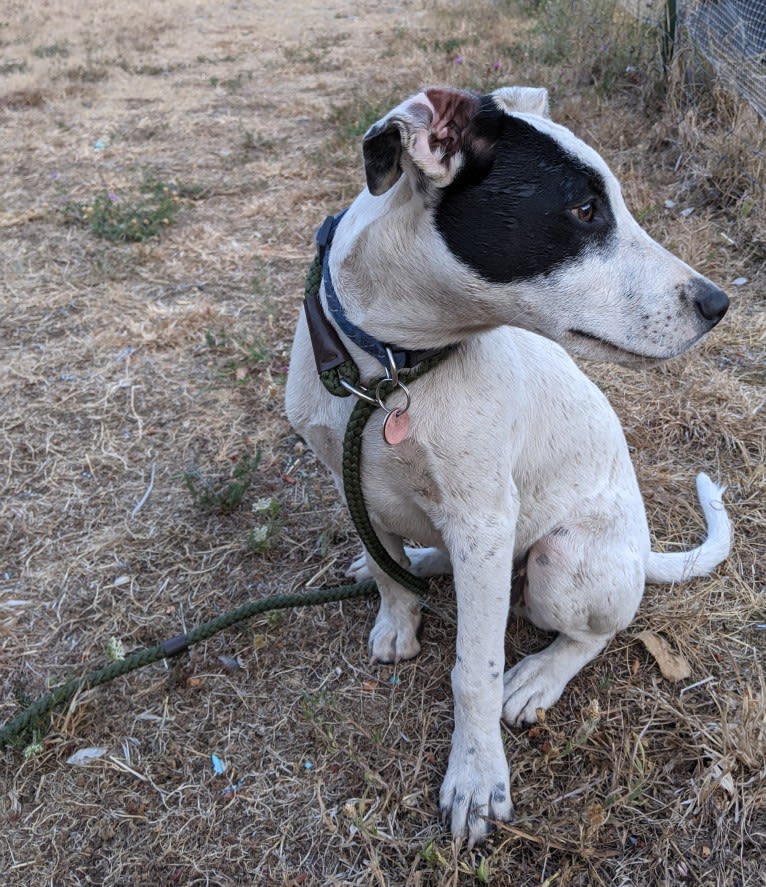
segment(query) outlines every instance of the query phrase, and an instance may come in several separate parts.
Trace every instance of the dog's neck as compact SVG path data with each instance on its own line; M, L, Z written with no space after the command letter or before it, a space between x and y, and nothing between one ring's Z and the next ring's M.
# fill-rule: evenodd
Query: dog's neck
M444 347L506 322L492 312L485 287L477 287L476 278L466 273L434 229L429 209L424 209L424 196L414 193L408 181L403 178L383 197L374 197L365 191L354 201L337 230L330 255L330 271L338 298L348 319L370 336L406 349L427 349ZM416 292L408 285L417 280Z

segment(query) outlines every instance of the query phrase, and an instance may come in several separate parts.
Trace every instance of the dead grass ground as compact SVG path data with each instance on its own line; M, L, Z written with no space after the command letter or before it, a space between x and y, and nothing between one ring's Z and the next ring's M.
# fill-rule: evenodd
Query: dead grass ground
M766 328L764 306L763 132L746 109L721 97L710 107L671 95L662 114L640 71L604 94L604 59L586 51L545 61L530 48L534 21L509 5L481 3L216 3L194 0L51 3L4 2L0 16L0 259L0 397L0 654L2 722L50 685L102 659L112 638L130 649L159 641L256 596L337 581L356 549L347 519L323 473L283 421L281 389L314 229L326 213L344 205L360 187L357 139L376 113L426 81L485 86L526 81L551 87L555 115L599 147L619 172L630 204L654 235L725 286L742 277L725 322L701 349L658 370L637 374L590 366L623 419L657 539L670 546L691 544L701 530L692 477L702 468L728 482L736 551L714 577L676 589L650 588L635 623L579 678L540 728L506 732L517 818L482 850L457 856L437 822L437 798L452 729L449 676L455 610L447 583L430 597L423 654L401 667L368 667L365 650L375 605L363 601L263 618L218 636L182 658L80 696L27 751L2 754L0 872L4 884L363 885L516 884L597 885L759 885L766 838L764 643ZM63 206L108 191L126 201L147 173L192 195L161 237L135 244L107 242L64 220ZM204 512L188 496L183 475L194 467L206 478L229 478L238 459L259 449L263 459L242 507L229 516ZM688 660L693 675L679 686L665 681L635 635L646 628L662 635ZM266 496L281 506L267 551L247 540L260 518L250 507ZM531 627L511 625L508 659L546 643ZM88 747L104 751L84 767L66 763L73 753ZM211 754L227 765L217 776Z

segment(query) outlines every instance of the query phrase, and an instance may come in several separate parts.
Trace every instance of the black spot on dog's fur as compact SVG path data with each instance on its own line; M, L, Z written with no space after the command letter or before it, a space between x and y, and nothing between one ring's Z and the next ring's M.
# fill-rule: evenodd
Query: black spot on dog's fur
M479 275L490 282L504 283L546 274L586 251L608 243L614 228L614 219L601 176L563 148L556 140L523 120L499 111L494 115L485 103L476 125L478 142L493 147L476 158L468 156L464 168L453 183L444 190L435 218L437 229L453 253ZM594 207L593 219L587 222L579 220L571 210L589 203Z

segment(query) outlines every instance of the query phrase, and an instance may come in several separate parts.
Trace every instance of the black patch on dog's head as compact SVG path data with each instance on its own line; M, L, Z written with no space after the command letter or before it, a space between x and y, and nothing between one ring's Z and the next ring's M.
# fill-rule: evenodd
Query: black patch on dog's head
M553 138L522 119L492 109L485 100L475 122L480 133L483 129L493 146L491 164L485 154L477 165L469 159L455 181L442 192L442 198L436 210L436 226L452 253L487 281L502 283L547 274L587 249L607 244L614 228L614 219L601 176L565 149ZM587 219L587 213L578 215L577 209L588 206L592 211L592 218Z

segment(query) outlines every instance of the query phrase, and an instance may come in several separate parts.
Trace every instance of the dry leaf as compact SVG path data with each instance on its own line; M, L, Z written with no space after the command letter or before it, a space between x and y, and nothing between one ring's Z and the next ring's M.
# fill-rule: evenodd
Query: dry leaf
M663 676L674 683L687 678L691 675L691 669L686 659L680 654L673 652L669 644L665 639L651 631L643 631L636 636L643 644L656 661Z
M74 753L67 759L66 763L72 765L79 766L83 766L106 755L108 749L100 747L87 747L79 750Z
M256 652L264 648L269 644L269 640L266 634L261 634L257 633L253 635L253 647Z

